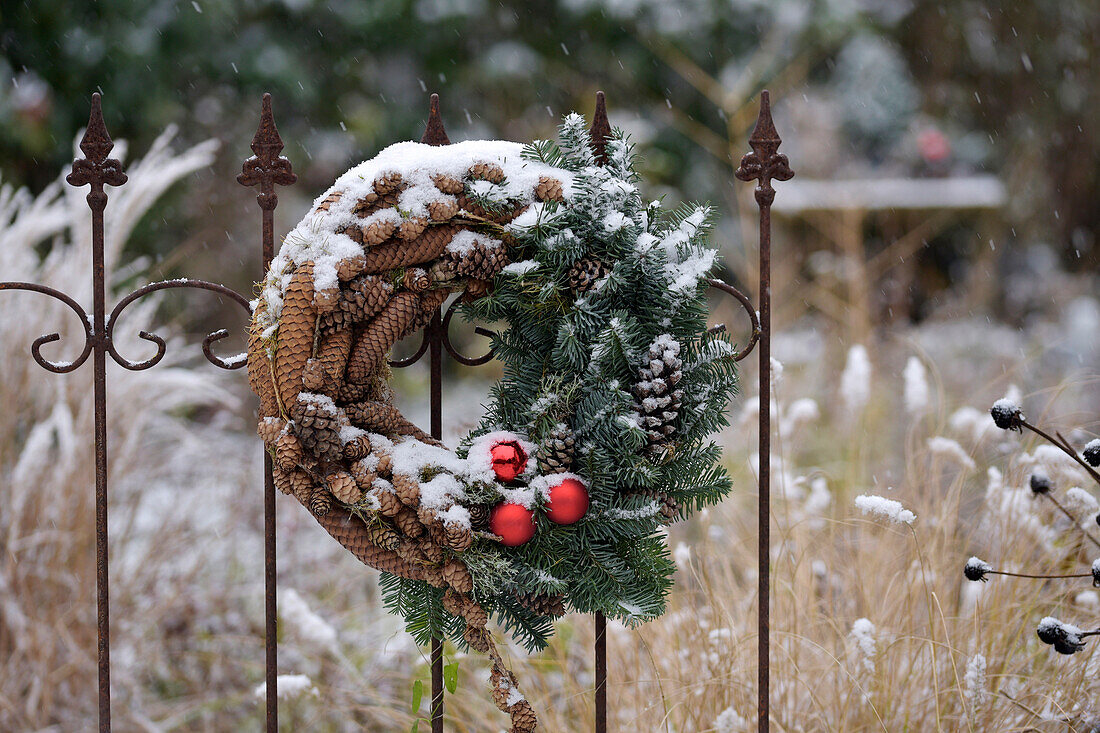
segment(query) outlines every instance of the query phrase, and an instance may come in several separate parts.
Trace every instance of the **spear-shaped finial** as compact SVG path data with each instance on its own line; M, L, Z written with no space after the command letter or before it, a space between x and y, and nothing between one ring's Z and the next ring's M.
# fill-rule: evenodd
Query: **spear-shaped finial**
M276 184L284 186L293 184L297 178L288 159L280 155L284 145L279 134L273 117L270 93L265 93L262 98L261 119L251 144L254 155L246 160L237 179L241 185L249 186L260 185L260 190L257 199L263 209L273 210L277 205L277 197L273 190Z
M420 142L424 144L435 146L449 145L450 141L445 129L440 115L439 106L439 94L433 93L430 97L429 114L426 126Z
M606 145L611 133L611 129L607 114L605 96L604 91L596 91L596 104L593 116L593 120L589 131L595 153L597 164L604 165L607 161Z
M794 177L786 156L777 152L782 141L776 130L770 111L770 100L768 91L764 89L761 93L761 103L757 122L750 136L749 141L752 152L743 156L734 176L743 181L757 180L755 195L760 206L770 206L776 194L770 183L773 179L784 181Z
M103 192L103 185L122 186L127 180L121 162L108 156L114 145L104 123L101 104L101 95L97 92L92 94L92 101L88 125L83 135L79 146L85 157L74 161L71 171L65 179L69 184L75 186L92 185L87 199L93 207L102 209L106 203L106 196Z

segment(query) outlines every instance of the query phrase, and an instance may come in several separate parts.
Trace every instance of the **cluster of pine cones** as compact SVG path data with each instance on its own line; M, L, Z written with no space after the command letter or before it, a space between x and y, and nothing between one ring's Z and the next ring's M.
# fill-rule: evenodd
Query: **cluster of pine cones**
M447 247L457 235L487 221L503 224L523 210L487 211L466 195L469 180L501 181L505 173L494 164L477 164L468 171L464 181L440 175L433 180L440 197L426 206L429 218L368 217L383 209L395 207L406 184L398 173L378 177L351 209L366 225L344 226L338 231L362 246L361 252L337 263L338 286L319 291L315 286L311 261L298 266L285 289L275 337L264 338L265 302L258 304L249 341L248 364L251 388L261 397L259 431L272 457L276 487L298 499L335 538L369 566L446 589L471 629L485 629L485 612L469 598L473 577L458 555L475 539L471 528L441 517L447 506L424 507L420 502L420 476L409 475L393 464L389 440L370 439L372 435L394 440L407 435L426 443L438 444L398 412L386 383L388 353L397 341L425 326L451 292L487 293L487 283L508 263L504 242L480 234L455 249ZM534 193L537 199L561 198L562 183L543 177ZM318 212L326 211L347 193L335 190L320 203Z

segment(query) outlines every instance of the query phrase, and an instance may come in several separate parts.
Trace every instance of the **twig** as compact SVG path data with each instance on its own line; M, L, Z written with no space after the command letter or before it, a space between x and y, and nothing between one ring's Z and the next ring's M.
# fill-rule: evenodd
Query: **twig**
M1060 449L1082 466L1084 469L1097 484L1100 485L1100 475L1097 471L1081 458L1078 454L1060 433L1056 433L1058 439L1053 437L1038 427L1031 424L1020 414L1018 421L1020 425L1032 431Z

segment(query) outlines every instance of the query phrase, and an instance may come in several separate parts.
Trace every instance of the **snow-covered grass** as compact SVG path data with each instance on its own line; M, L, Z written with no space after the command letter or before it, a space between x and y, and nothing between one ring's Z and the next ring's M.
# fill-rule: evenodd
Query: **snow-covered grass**
M1067 719L1080 731L1100 690L1095 639L1073 657L1058 656L1035 636L1035 627L1047 615L1091 630L1099 616L1089 581L1050 581L1042 590L999 575L977 584L962 577L970 557L989 558L999 570L1087 568L1094 558L1067 534L1068 520L1034 498L1027 484L1032 471L1048 474L1060 496L1088 484L1065 457L1020 434L995 429L986 407L1003 395L1052 428L1082 425L1096 433L1097 377L1077 365L1097 363L1082 340L1056 341L1057 324L1038 324L1029 332L998 331L998 350L984 349L989 327L980 319L912 329L885 343L849 345L821 327L786 327L777 335L772 548L772 689L774 731L1065 730ZM223 375L202 360L196 345L162 327L170 342L166 362L142 374L111 368L112 431L111 543L114 713L118 730L259 730L264 708L254 692L263 681L260 451L243 411L243 374ZM35 366L26 351L34 336L61 329L56 358L74 354L79 330L68 312L36 295L0 295L19 316L0 319L0 394L8 410L0 421L0 730L85 730L95 714L95 662L90 373L53 376ZM755 399L751 366L724 441L737 488L730 500L670 530L679 574L667 616L632 632L613 624L609 630L611 717L616 730L747 732L755 719ZM426 658L379 604L376 576L328 538L300 506L279 496L281 712L284 725L303 730L408 730L413 681L428 681ZM59 186L36 200L0 193L0 261L3 277L62 285L87 303L87 213L82 192ZM546 731L573 731L592 715L592 619L570 616L543 654L506 651ZM505 722L487 697L484 658L459 655L458 694L448 696L448 731L498 730ZM125 236L156 198L134 163L129 186L110 193L108 260L116 262ZM475 419L488 382L462 381L446 391L445 434L452 442ZM406 415L426 424L424 371L416 368L394 376ZM119 331L124 355L144 355L149 347L131 335L153 323L153 305L135 307ZM883 499L860 502L911 524L864 516L855 499L861 495ZM179 177L207 162L208 148L185 154ZM1094 510L1089 496L1074 492L1067 497L1083 513ZM56 238L42 261L31 245ZM150 171L167 141L146 155ZM1091 435L1067 435L1081 447Z

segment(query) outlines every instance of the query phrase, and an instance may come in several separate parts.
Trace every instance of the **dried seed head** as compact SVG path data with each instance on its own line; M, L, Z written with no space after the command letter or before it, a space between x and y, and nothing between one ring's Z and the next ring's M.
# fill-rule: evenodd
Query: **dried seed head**
M971 581L987 581L986 575L993 569L989 564L977 557L971 557L967 562L964 568L964 574L967 579Z
M1030 487L1033 493L1038 494L1048 494L1052 489L1052 482L1044 473L1033 473L1030 477Z
M1000 399L991 406L990 413L995 425L1003 430L1012 430L1021 431L1024 417L1019 406L1013 402L1007 399Z
M1100 439L1094 439L1087 444L1084 449L1082 455L1085 461L1091 466L1096 467L1100 467Z

